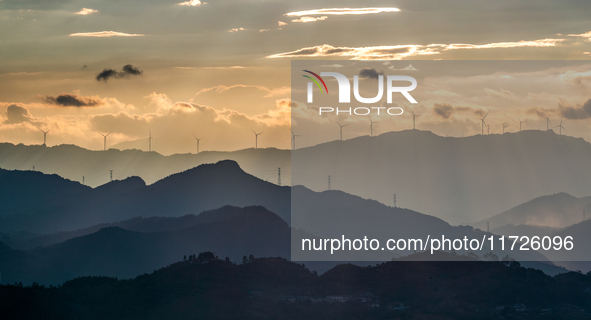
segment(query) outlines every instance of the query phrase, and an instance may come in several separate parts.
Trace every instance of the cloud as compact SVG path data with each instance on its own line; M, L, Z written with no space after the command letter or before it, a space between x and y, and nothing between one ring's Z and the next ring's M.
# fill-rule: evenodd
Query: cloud
M152 134L164 143L156 146L157 152L170 153L178 152L187 146L187 150L193 150L193 141L189 133L197 129L200 135L205 135L207 143L201 147L227 150L240 149L250 146L254 143L251 138L251 128L265 132L265 139L259 141L259 146L287 146L289 139L289 127L291 123L291 106L290 99L278 99L270 110L254 115L249 115L230 109L219 109L204 105L187 102L173 102L164 94L152 93L146 97L158 109L153 113L145 113L140 115L130 114L123 111L116 114L104 114L92 116L89 121L92 131L110 131L123 135L128 139L135 139L147 136L148 128L152 127Z
M290 22L300 23L304 23L311 22L320 21L324 20L328 18L327 16L313 17L308 16L304 16L297 19L295 19Z
M6 119L4 122L6 124L14 124L26 122L31 122L31 116L26 108L21 107L13 104L13 105L8 106L5 113Z
M105 69L100 73L96 76L96 80L99 81L103 80L105 82L111 78L119 79L126 78L130 76L135 76L140 75L144 72L130 64L124 66L120 72L116 71L112 69Z
M56 97L48 96L44 97L46 102L52 104L67 107L90 107L102 105L104 104L104 101L98 97L86 97L78 96L70 94L61 94Z
M496 90L484 87L486 88L483 89L486 94L503 98L510 99L515 99L516 97L516 95L512 92L508 90L500 88L499 90Z
M373 14L387 12L397 12L401 11L397 8L389 7L375 7L371 8L333 8L319 9L291 12L285 14L283 15L290 16L298 16L321 15L352 15Z
M526 110L526 114L534 115L540 118L545 118L551 114L552 112L553 111L544 108L538 107L531 107L533 108L529 108Z
M202 67L202 69L246 69L246 67L242 66L228 66L224 67Z
M268 56L266 58L286 58L309 57L350 57L353 59L400 59L412 56L432 54L440 54L435 49L428 46L408 45L387 46L369 47L336 47L326 44L316 46L308 47L289 52L276 54ZM438 47L440 45L431 45Z
M435 95L449 97L460 97L460 95L454 92L449 91L440 89L441 90L437 90L428 92L427 93L431 95Z
M6 73L6 75L35 75L45 73L43 72L17 72L13 73Z
M471 117L472 116L477 116L481 117L485 115L485 111L479 108L475 108L466 106L453 107L451 104L445 103L435 103L433 106L433 110L436 115L444 120L449 120L455 115L463 115Z
M379 79L379 75L383 75L383 72L379 72L375 69L371 68L364 68L360 70L359 75L362 79L363 78L374 80L378 80Z
M453 113L453 106L452 106L448 104L435 104L434 107L434 112L438 115L442 117L444 119L449 119Z
M264 86L254 85L237 84L237 85L226 86L224 85L220 85L199 90L195 95L196 96L204 93L213 91L219 93L225 92L232 89L241 88L252 88L267 92L267 95L264 96L264 98L283 95L288 95L292 92L290 87L282 87L274 89L271 89Z
M591 31L588 32L580 34L569 34L566 36L575 37L587 38L587 40L591 41Z
M281 26L279 27L287 25L288 23L282 21L278 21L278 26Z
M134 37L145 36L142 34L131 34L113 31L103 31L101 32L95 32L75 33L71 34L68 36L75 37Z
M404 45L384 46L362 47L336 47L326 44L310 47L302 48L294 51L270 55L266 58L286 58L309 57L349 57L354 60L364 60L379 59L398 60L409 57L427 55L434 55L439 54L445 51L454 50L485 49L505 48L528 47L547 47L556 46L557 43L565 40L563 39L542 39L530 41L503 42L484 44L480 45L468 44L441 44L419 45Z
M205 2L203 3L199 0L190 0L188 1L182 2L177 4L177 5L182 6L189 6L194 7L199 6L203 4L205 4Z
M260 29L259 32L265 32L270 31L270 29Z
M587 119L591 118L591 98L582 105L576 106L577 107L559 105L559 111L562 117L569 119L578 120L583 119Z
M579 85L584 85L591 82L591 71L582 72L578 72L570 70L560 75L559 78L564 81Z
M245 31L246 29L242 27L238 28L234 28L227 31L231 33L232 33L240 31Z
M532 40L528 41L524 40L513 42L499 42L480 45L468 44L450 44L446 46L444 50L467 49L481 49L504 48L531 47L550 47L555 46L557 42L561 42L566 39L555 39L545 38L547 39Z
M75 14L80 15L90 15L95 13L99 13L99 11L94 9L84 8L81 9L81 10L75 13Z

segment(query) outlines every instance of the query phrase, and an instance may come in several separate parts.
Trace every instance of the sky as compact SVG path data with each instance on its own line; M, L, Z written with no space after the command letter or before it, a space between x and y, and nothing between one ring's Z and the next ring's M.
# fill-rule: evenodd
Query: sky
M154 138L153 149L164 154L195 152L195 137L203 138L200 150L233 150L254 147L254 131L260 132L259 147L289 148L291 116L291 61L295 59L324 60L386 60L379 71L401 69L413 64L411 60L589 60L591 56L591 24L588 18L591 7L590 1L526 1L434 0L366 1L181 1L129 0L121 1L85 0L0 0L0 142L42 144L43 130L48 131L47 145L74 144L97 151L103 148L103 134L109 133L108 146L147 148L149 134ZM537 93L552 95L525 106L509 103L511 94L519 94L507 84L490 79L472 84L473 91L483 96L498 97L487 103L477 103L456 97L448 103L425 98L416 109L422 116L416 119L418 128L452 136L480 134L478 115L490 109L491 133L499 132L505 122L509 131L518 131L516 116L524 119L531 128L542 128L548 115L556 126L562 117L568 134L591 141L591 106L587 107L591 73L588 65L582 64L575 69L545 70L550 76L574 77L576 93L543 91ZM410 129L409 117L379 124L377 133ZM300 139L303 146L334 139L329 135L310 137ZM366 127L351 125L348 138L369 133ZM463 106L473 108L473 116L460 115Z

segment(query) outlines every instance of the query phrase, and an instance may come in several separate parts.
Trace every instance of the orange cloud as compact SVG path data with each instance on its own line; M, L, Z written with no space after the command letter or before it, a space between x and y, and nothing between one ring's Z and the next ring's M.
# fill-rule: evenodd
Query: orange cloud
M373 14L387 12L399 12L401 9L390 7L372 7L368 8L334 8L318 9L301 11L286 13L285 16L297 16L320 15L354 15Z
M525 47L552 47L565 39L541 39L530 41L503 42L484 44L480 45L468 44L446 44L412 45L379 46L367 47L335 47L327 44L299 49L294 51L270 55L266 58L286 58L309 57L350 57L355 60L360 59L362 60L375 59L399 60L409 57L425 55L434 55L442 53L444 51L454 50L508 48Z
M145 36L142 34L131 34L113 31L102 31L100 32L95 32L75 33L71 34L68 36L75 37L132 37Z

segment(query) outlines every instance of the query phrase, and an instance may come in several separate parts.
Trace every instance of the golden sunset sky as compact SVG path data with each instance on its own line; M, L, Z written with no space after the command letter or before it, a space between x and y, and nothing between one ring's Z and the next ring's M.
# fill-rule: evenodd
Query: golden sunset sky
M382 70L399 70L413 63L406 60L589 60L591 56L591 1L526 1L434 0L364 1L197 1L134 0L118 1L92 0L0 0L0 142L39 144L44 140L40 130L49 130L48 145L74 144L97 151L103 148L103 134L112 132L108 139L108 146L146 148L150 129L155 140L154 150L164 154L194 152L195 141L192 134L202 137L201 150L236 150L255 146L252 130L265 132L259 138L259 147L290 148L290 67L292 59L361 60L389 60ZM480 134L480 124L477 116L484 110L493 109L489 119L497 132L506 122L508 131L517 131L516 117L526 120L530 129L542 129L548 115L556 125L563 117L569 134L591 141L591 94L586 94L591 84L591 63L574 70L555 70L550 76L566 78L580 89L577 93L537 92L543 97L520 109L501 100L529 92L516 92L504 83L492 80L475 89L491 97L490 103L469 105L468 101L454 98L453 108L471 107L475 110L472 117L456 113L443 117L434 100L417 106L422 115L417 121L417 127L443 135L453 126L452 136ZM409 129L410 121L406 118L380 124L378 133ZM350 136L368 134L366 127L351 126ZM326 137L301 142L307 146L337 137ZM563 108L573 108L580 113L570 118Z

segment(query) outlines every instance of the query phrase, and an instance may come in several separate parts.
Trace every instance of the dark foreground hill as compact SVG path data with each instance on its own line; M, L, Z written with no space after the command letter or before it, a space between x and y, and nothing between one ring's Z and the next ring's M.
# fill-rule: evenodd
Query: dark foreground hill
M204 213L199 222L176 230L146 233L126 230L118 227L108 227L88 235L71 239L61 243L29 250L0 249L0 269L3 283L22 282L26 284L34 282L45 284L58 284L76 277L91 275L96 275L131 278L143 273L163 267L178 260L184 256L207 250L220 254L222 258L228 257L232 261L239 261L244 254L254 254L258 256L278 256L289 257L290 239L290 229L286 222L273 213L262 207L239 208L226 206L221 209Z
M300 265L278 258L248 258L239 264L213 258L213 254L203 253L197 257L130 280L121 280L103 277L85 277L69 281L58 287L23 287L19 285L0 286L0 314L5 320L20 319L171 319L435 319L588 319L591 306L590 292L591 277L576 272L550 277L537 270L523 268L514 262L390 262L370 267L360 267L348 264L340 265L319 276Z

